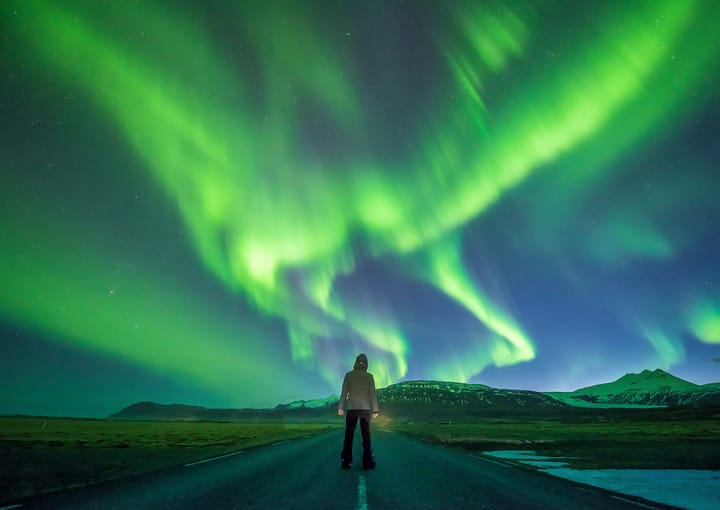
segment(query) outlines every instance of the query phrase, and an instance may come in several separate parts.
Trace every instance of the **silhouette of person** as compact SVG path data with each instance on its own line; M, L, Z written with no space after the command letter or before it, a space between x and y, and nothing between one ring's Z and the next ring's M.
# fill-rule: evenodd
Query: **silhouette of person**
M368 362L366 354L358 354L352 371L345 374L338 406L338 414L346 417L346 427L343 448L341 455L341 469L350 469L352 461L352 444L357 423L359 418L362 437L363 451L363 469L374 469L376 465L371 446L370 423L371 418L377 418L379 411L373 375L367 371L368 367Z

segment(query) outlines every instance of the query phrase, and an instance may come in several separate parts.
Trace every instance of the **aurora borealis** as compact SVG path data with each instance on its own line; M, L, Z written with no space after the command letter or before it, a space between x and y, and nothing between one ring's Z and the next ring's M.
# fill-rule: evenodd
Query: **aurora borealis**
M647 368L662 368L697 383L720 381L720 270L720 100L720 42L715 26L720 7L715 1L543 2L497 0L485 2L214 2L207 6L192 2L2 2L2 154L0 284L0 382L17 390L2 396L0 412L103 414L140 399L231 407L260 406L336 393L357 352L366 352L379 387L406 379L440 379L528 389L569 390Z

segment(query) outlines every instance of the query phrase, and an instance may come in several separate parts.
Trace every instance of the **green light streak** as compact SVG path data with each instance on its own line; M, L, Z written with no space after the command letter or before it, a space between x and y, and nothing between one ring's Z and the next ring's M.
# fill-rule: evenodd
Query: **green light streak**
M486 107L480 93L483 88L483 79L487 73L498 73L505 69L510 58L520 56L523 52L529 32L524 19L506 5L500 3L490 8L485 5L466 5L456 13L457 23L468 47L461 49L455 45L448 49L446 42L439 41L453 74L465 93L475 102L481 111L485 113Z
M372 371L377 387L385 387L405 377L408 367L406 359L408 351L407 342L399 330L391 325L379 323L367 324L360 324L353 322L354 327L378 353L386 353L390 355L379 356L373 363Z
M668 48L663 65L658 65L643 84L646 92L632 96L604 127L565 158L561 158L551 166L553 174L533 182L532 194L534 201L523 204L534 241L528 247L537 249L545 256L565 258L570 250L577 251L597 262L613 266L624 265L644 259L660 261L679 255L689 240L687 228L677 228L674 221L687 207L688 202L715 203L709 189L702 189L682 172L673 173L658 170L658 177L665 182L664 190L656 187L657 182L641 183L642 189L626 189L601 207L588 208L596 194L621 177L619 171L629 170L626 157L645 144L652 151L653 143L672 135L680 123L704 107L702 98L711 92L714 83L707 70L716 68L720 49L720 40L712 35L703 13L716 11L717 6L706 2L697 2L694 8L694 19ZM667 15L647 18L647 25L667 23ZM565 237L568 231L579 235L577 240ZM685 160L682 166L699 164ZM627 217L626 224L620 217Z
M637 258L668 259L672 258L674 251L672 244L648 219L644 218L635 211L623 209L616 209L591 232L588 244L585 248L591 257L604 263L614 265L627 262Z
M231 288L246 291L261 309L289 319L294 358L301 360L312 355L307 334L298 334L298 327L308 320L292 320L297 299L280 279L285 268L309 266L307 280L315 292L311 297L323 298L319 283L353 264L350 250L345 245L347 226L338 184L313 162L304 162L296 147L289 147L290 135L278 126L294 126L296 112L287 109L293 97L288 87L270 87L266 107L271 117L266 131L253 125L240 77L232 77L231 67L217 58L193 62L193 72L210 78L206 91L189 90L169 75L162 63L123 52L123 48L83 19L39 2L33 5L32 24L44 37L32 40L43 53L49 49L64 57L51 59L68 77L89 91L117 122L136 151L177 202L180 211L191 231L197 250L208 268ZM256 40L268 82L292 84L326 107L326 113L342 124L353 124L357 115L352 89L339 73L330 51L324 50L325 58L312 60L312 74L307 70L307 55L297 51L320 50L312 26L304 26L298 16L288 15L266 19L277 35L292 29L293 39L282 40L282 51L277 51L276 41ZM167 22L167 14L145 10L137 20L126 14L131 23L161 29ZM172 34L176 53L193 52L198 39L180 30ZM224 105L225 101L239 103L241 116L230 114ZM224 89L229 81L237 86L230 98ZM219 78L222 90L216 90L214 76Z
M195 297L192 291L160 279L138 267L128 269L124 262L121 274L116 271L122 256L95 248L84 235L68 225L59 225L62 234L49 230L45 218L24 216L4 229L4 243L9 249L0 250L0 317L44 333L74 346L102 352L139 365L150 371L185 383L189 381L228 397L239 405L257 397L254 385L277 366L277 353L263 341L265 335L260 325L223 312ZM301 378L287 373L288 383L300 388L311 386Z
M626 27L622 33L609 29L591 44L584 46L569 58L558 64L558 69L535 77L526 91L521 89L493 111L493 122L474 132L450 118L447 131L439 135L433 134L429 142L420 146L444 147L443 155L434 155L417 164L416 168L424 168L432 182L422 183L417 205L408 209L420 217L429 204L434 204L434 217L423 224L422 231L407 229L396 237L396 249L406 251L476 216L498 200L507 191L518 185L545 164L566 153L595 134L620 111L624 104L643 92L643 83L669 56L674 41L688 24L694 11L693 2L663 2L654 2L648 10L656 14L660 12L666 21L662 26L649 28L645 22L649 13L640 9L619 15L619 20L608 25ZM464 165L452 165L454 154L465 154ZM474 111L470 104L462 104L463 109ZM456 76L460 83L468 80L462 76ZM472 147L469 152L462 147Z
M363 223L371 233L376 253L413 251L480 214L539 169L602 132L603 128L623 112L623 108L644 93L643 85L671 58L673 45L688 26L696 10L693 2L656 2L633 11L618 14L610 26L624 26L623 32L609 29L592 42L581 47L546 73L541 72L526 81L533 85L515 90L487 116L473 93L446 108L450 113L427 123L432 126L443 126L442 130L433 129L418 147L422 157L409 166L417 170L413 180L412 193L408 193L404 180L398 182L379 167L368 166L354 183L362 200L358 213ZM640 124L630 120L635 137L652 127L652 123L668 111L687 88L683 84L656 98L657 105ZM628 145L619 135L615 144L603 148L609 155ZM451 61L459 85L473 82L475 78L461 74ZM648 17L661 17L664 23L648 25ZM698 62L707 62L707 54L698 55ZM478 57L478 70L487 65ZM715 45L707 50L713 54L718 49ZM586 183L595 175L589 171Z
M690 329L697 338L703 342L711 344L720 344L720 305L709 301L699 301L693 305L689 319Z
M430 281L450 297L470 311L487 329L496 334L478 361L474 371L466 366L453 379L465 378L468 371L472 375L481 372L490 361L500 367L531 360L535 357L535 350L531 341L509 316L492 303L473 282L464 269L460 254L459 243L452 240L435 244L429 253Z
M492 70L498 72L504 69L509 58L521 55L528 33L525 23L511 8L503 4L497 4L494 9L489 9L485 6L471 6L471 12L465 12L458 20L462 28L478 58Z
M344 138L366 140L371 131L347 69L342 45L334 44L318 22L298 10L256 4L240 7L237 24L247 46L242 56L259 69L254 76L212 47L212 39L176 13L171 15L146 5L139 13L118 10L117 24L131 32L140 25L157 40L151 45L126 46L123 38L71 12L42 1L19 5L20 35L66 80L85 91L109 115L176 205L192 236L194 246L207 269L226 286L249 297L261 311L286 320L294 360L303 364L314 359L316 337L353 332L383 355L375 362L377 380L387 384L406 375L409 344L397 324L369 316L332 294L336 276L355 270L355 258L348 239L358 233L368 242L372 256L419 254L429 259L428 269L417 277L430 282L468 310L495 335L475 355L477 362L457 370L459 378L481 371L490 361L499 367L535 358L535 346L516 323L478 288L463 266L458 245L441 240L494 205L541 168L582 146L618 120L631 102L652 93L644 87L665 64L698 12L698 2L670 0L639 5L610 17L607 27L557 61L552 69L531 71L525 84L511 84L495 105L485 105L482 81L507 71L513 59L521 61L535 34L528 15L499 3L493 11L478 7L460 17L461 34L438 37L451 75L464 94L427 115L427 133L417 141L400 174L389 162L375 160L372 155L309 155L301 141L302 113L297 100L312 102ZM612 222L609 250L594 249L603 260L613 260L625 253L649 253L659 258L672 256L672 247L652 225L639 219L630 225ZM632 127L637 137L670 111L684 87L652 96L657 108ZM91 337L55 316L22 316L45 327L72 337ZM186 58L162 58L157 43ZM607 153L619 153L628 143L619 136ZM344 367L333 370L320 369L333 384ZM34 290L32 280L13 283ZM589 183L591 172L576 179ZM654 333L654 345L666 345ZM262 19L262 30L252 27ZM145 359L139 350L133 359Z
M323 309L329 316L342 323L351 325L352 331L365 339L373 352L381 355L372 354L372 371L377 387L384 387L403 378L407 373L408 367L407 356L411 349L409 343L393 319L384 316L388 312L384 310L380 313L369 313L359 306L349 306L336 298Z
M679 339L673 338L660 328L656 326L644 325L640 325L640 329L642 334L654 348L659 357L658 365L664 369L668 369L685 359L685 351L682 343Z
M491 364L500 367L517 363L517 352L508 344L507 340L496 335L476 339L472 346L466 349L461 353L455 353L440 359L432 369L432 377L436 379L450 381L467 383Z

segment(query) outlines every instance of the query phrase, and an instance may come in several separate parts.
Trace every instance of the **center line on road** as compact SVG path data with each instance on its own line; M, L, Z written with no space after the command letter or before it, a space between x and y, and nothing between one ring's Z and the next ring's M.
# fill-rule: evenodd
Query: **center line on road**
M366 485L365 476L361 473L358 480L358 510L368 510L367 504L366 497Z
M14 504L12 505L0 507L0 510L9 510L19 508L23 506L22 504Z
M183 467L187 467L195 465L209 462L217 460L223 458L243 453L245 453L243 449L239 451L230 453L211 458L193 462L187 464Z

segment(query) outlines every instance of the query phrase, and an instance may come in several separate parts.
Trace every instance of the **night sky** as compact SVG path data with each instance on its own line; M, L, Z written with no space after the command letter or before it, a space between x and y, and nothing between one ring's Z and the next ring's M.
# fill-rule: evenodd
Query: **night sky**
M0 119L2 135L0 190L0 413L103 416L141 399L219 407L254 407L336 394L357 353L366 352L378 386L411 379L440 379L522 389L571 390L646 369L661 368L696 383L720 381L720 46L718 1L440 1L218 2L50 2L30 0L0 3Z

